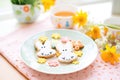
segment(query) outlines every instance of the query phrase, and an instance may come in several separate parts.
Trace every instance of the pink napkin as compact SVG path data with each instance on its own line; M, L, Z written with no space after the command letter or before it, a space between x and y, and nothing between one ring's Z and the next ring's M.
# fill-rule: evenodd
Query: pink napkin
M103 62L100 57L98 54L98 56L94 62L88 67L83 70L74 73L63 75L54 75L46 74L39 72L36 71L30 68L25 64L23 62L21 59L20 54L20 50L21 46L25 40L32 36L33 35L37 33L45 30L54 29L49 19L46 19L42 21L37 23L32 24L28 24L27 26L22 27L14 32L4 37L0 38L0 52L13 66L17 68L18 72L19 71L30 80L120 80L120 64L117 64L113 66L108 63Z

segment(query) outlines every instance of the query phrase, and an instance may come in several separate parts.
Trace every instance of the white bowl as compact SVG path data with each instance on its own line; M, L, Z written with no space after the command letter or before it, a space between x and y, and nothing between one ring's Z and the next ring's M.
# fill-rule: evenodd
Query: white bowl
M12 4L13 10L15 16L18 21L18 22L23 23L31 23L35 21L43 11L43 9L41 5L40 7L42 8L38 9L37 7L32 7L34 8L34 12L32 14L31 9L31 5L18 5Z
M77 10L78 9L74 6L70 5L57 5L53 7L51 11L51 18L53 25L57 28L73 28L74 25L73 24L72 16L56 16L55 13L60 12L64 12L62 11L75 13Z

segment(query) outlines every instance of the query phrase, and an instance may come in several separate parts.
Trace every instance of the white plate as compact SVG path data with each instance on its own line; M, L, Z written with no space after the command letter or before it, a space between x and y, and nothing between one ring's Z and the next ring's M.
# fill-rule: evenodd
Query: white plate
M24 43L21 49L21 56L23 60L27 65L33 69L38 71L41 72L49 74L66 74L75 72L83 69L89 66L95 59L97 57L98 51L97 47L95 43L92 39L85 35L77 31L69 30L63 30L60 29L56 30L52 30L41 32L33 36L24 42ZM51 67L47 65L49 64L41 64L37 63L37 58L34 47L34 42L37 38L38 40L38 37L44 35L50 38L53 33L58 33L62 35L60 36L67 36L74 40L80 40L84 45L84 47L82 51L83 51L83 56L77 60L80 62L80 63L76 65L74 64L60 65L56 67Z

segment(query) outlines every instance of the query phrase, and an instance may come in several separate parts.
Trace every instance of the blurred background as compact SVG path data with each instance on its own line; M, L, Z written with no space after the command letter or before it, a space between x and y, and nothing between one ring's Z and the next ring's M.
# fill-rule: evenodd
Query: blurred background
M108 12L111 13L109 14L113 16L111 17L110 15L109 18L107 14L106 16L107 20L105 21L108 23L120 25L119 20L120 22L120 0L56 0L56 5L59 4L70 4L78 6L85 6L92 5L90 6L95 5L97 5L93 8L95 8L95 12L94 10L95 14L97 12L96 8L98 7L102 7L100 8L104 10L103 11L105 11L105 13L103 12L103 14L105 14ZM0 20L6 20L6 17L8 19L13 18L13 15L12 8L10 0L0 0ZM103 7L103 5L104 4L105 7ZM102 5L100 5L98 4L102 4ZM108 9L109 10L106 9L107 7ZM91 8L90 10L92 10Z
M66 3L69 4L74 4L80 6L81 5L85 5L89 4L98 3L109 1L112 1L110 0L57 0L56 4ZM10 0L0 0L0 15L12 13L11 3Z

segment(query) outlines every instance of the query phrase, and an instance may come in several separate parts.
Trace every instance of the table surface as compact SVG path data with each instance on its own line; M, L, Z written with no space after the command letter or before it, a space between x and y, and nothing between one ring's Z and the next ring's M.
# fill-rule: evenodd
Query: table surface
M0 55L0 66L1 64L0 69L0 80L27 80L24 76L19 73L15 68L10 65L4 57ZM5 75L8 74L7 76Z
M89 18L90 20L95 22L96 23L102 23L108 18L111 16L111 11L112 3L110 2L104 2L106 3L92 4L83 6L79 6L79 8L83 10L88 12ZM12 64L11 66L4 57L0 55L0 66L1 64L0 71L0 80L27 80L27 78L26 78L21 74L13 67L12 68ZM21 28L21 26L16 20L14 17L10 17L12 18L4 19L5 20L0 19L0 38L4 37L5 36L10 33L11 33L16 30L20 28ZM49 13L47 13L42 16L42 17L40 16L36 22L38 22L43 19L49 15ZM7 76L6 78L6 73L7 74L10 74L8 75ZM27 26L26 24L25 26Z

